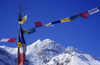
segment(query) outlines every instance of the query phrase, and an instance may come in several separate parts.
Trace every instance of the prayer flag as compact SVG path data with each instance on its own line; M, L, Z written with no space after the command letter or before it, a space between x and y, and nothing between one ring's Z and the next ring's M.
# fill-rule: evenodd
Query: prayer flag
M21 44L26 44L23 33L24 33L20 24L19 25L19 32L20 30L19 35L19 42L21 42Z
M84 18L88 18L89 16L88 11L78 14L80 16Z
M56 21L50 23L52 24L55 24L60 23L60 20Z
M30 29L28 30L24 29L24 33L26 33L30 34L36 32L35 28Z
M30 29L28 30L28 34L30 34L36 32L35 28Z
M72 21L68 18L70 17L65 18L60 20L62 23Z
M19 21L19 24L24 24L22 23L26 22L27 18L27 15L25 15L22 19L22 21Z
M97 8L92 9L88 11L89 15L94 14L94 13L99 12L98 6Z
M43 26L47 27L54 26L50 23L46 24Z
M36 28L39 27L43 26L44 25L40 22L35 21L34 23Z
M98 7L98 8L100 12L100 7Z
M74 15L69 18L71 21L79 18L79 15Z
M14 43L15 42L17 38L10 38L12 39L4 38L6 39L1 39L0 42L10 42Z

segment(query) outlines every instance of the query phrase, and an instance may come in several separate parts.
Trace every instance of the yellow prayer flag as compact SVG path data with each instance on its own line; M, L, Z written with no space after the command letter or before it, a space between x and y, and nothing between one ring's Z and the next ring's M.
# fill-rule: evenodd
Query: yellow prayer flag
M24 33L28 33L28 30L24 29Z
M24 24L22 23L26 22L27 18L27 15L25 15L22 19L22 21L19 21L19 24Z
M70 17L66 18L60 20L62 23L72 21L68 18Z
M21 42L18 42L17 45L19 47L23 46L22 45Z

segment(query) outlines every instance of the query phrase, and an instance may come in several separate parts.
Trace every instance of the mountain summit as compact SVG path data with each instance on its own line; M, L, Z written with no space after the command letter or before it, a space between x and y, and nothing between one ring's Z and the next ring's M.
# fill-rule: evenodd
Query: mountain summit
M26 56L27 54L26 58L29 59L30 62L28 63L24 63L24 65L100 65L100 58L96 57L97 56L90 55L79 50L72 47L69 47L65 48L61 45L52 40L48 39L46 39L42 41L40 40L38 40L32 44L28 46L27 47L27 51ZM16 65L17 63L17 48L13 48L4 46L0 46L0 65Z

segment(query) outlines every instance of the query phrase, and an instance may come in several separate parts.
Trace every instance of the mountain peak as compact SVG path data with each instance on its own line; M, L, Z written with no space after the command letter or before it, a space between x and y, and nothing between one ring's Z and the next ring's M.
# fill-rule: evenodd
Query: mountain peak
M79 53L86 54L86 53L81 51L77 49L72 47L71 45L70 47L68 47L66 48L64 53L68 53L72 54Z
M65 48L59 44L55 42L54 41L49 39L46 39L42 41L38 40L31 45L30 45L26 48L28 48L27 52L28 50L27 55L40 56L41 56L44 62L46 62L50 61L53 56L54 58L54 56L59 54L60 53L64 52Z
M44 39L43 41L53 41L53 40L46 38L48 39Z

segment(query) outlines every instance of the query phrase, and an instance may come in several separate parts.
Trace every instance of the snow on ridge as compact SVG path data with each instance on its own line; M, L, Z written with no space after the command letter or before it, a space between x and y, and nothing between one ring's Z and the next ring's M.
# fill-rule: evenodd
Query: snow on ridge
M37 41L32 43L31 45L27 46L27 53L25 54L33 55L39 50L48 42L50 42L50 39L46 39L42 41L40 39L38 40Z
M87 53L81 51L76 48L74 48L71 46L70 46L65 49L65 53L73 53L75 52L85 54Z
M100 58L99 60L96 56L94 57L79 50L72 47L67 47L64 53L58 55L52 58L50 62L46 63L49 65L100 65Z
M65 53L70 53L74 55L77 55L78 57L83 58L84 57L85 60L86 55L88 58L90 56L91 57L96 60L99 61L100 61L100 58L93 55L88 54L79 50L76 48L74 48L70 46L71 47L67 47L65 51ZM83 57L82 57L82 53L83 55ZM88 55L89 55L89 56L88 56Z
M17 48L9 47L8 47L4 45L2 46L0 46L0 48L2 48L9 52L11 54L15 55L16 57L17 53Z
M41 42L41 40L39 38L38 40L34 42L30 45L26 46L29 47L36 44Z
M61 45L57 43L52 40L48 39L46 39L42 41L40 39L38 40L32 44L28 46L27 47L27 54L32 55L37 54L35 53L39 53L37 52L43 49L43 48L47 48L47 46L49 50L52 46L53 48L52 44L54 43L59 46L61 46ZM62 47L63 47L63 46L62 45Z
M53 49L58 50L58 48L60 48L59 51L63 51L66 49L60 44L50 39L46 39L41 42L45 43L45 45L43 46L45 46L49 49ZM62 53L63 52L61 52L61 53Z
M28 47L27 45L27 50L26 54L29 55L30 55L34 54L37 50L37 46L42 43L40 39L30 45Z
M100 61L100 57L97 57L93 55L90 56L96 60Z

